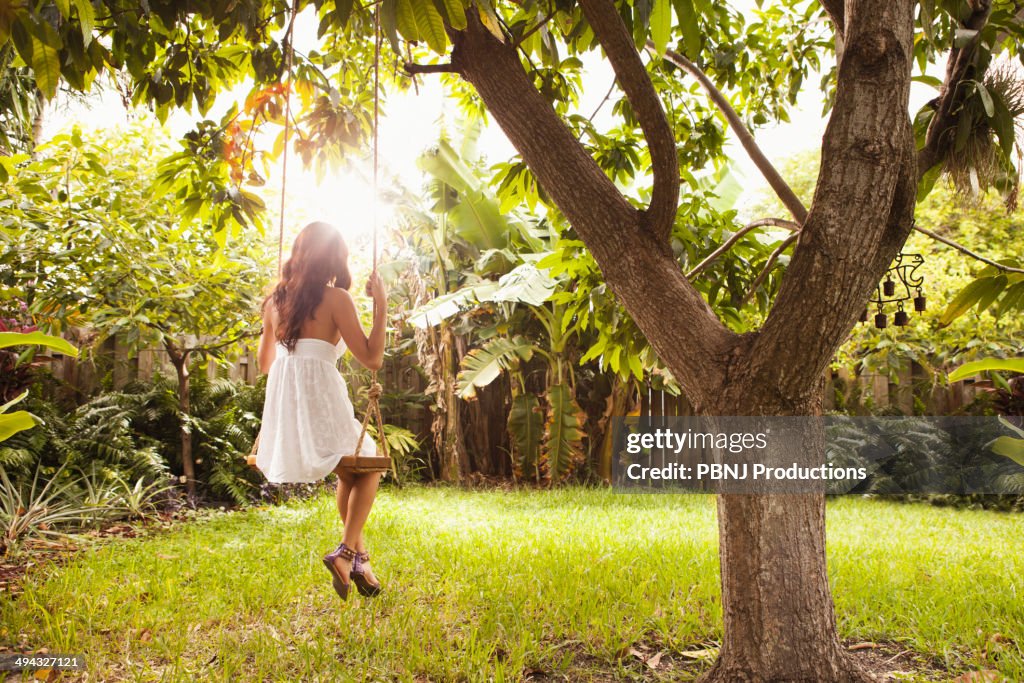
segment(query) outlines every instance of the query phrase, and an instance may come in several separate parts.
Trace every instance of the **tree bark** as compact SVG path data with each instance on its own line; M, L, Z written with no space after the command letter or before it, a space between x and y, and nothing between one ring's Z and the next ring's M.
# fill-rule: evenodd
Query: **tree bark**
M737 683L820 682L857 682L874 680L858 667L839 639L826 567L825 542L825 496L809 493L781 495L745 494L722 494L717 499L723 616L723 638L718 659L701 681ZM756 398L741 405L725 402L715 408L722 415L820 414L820 384L810 403L793 412L792 406ZM824 463L823 441L811 438L791 460L810 465ZM748 379L738 379L736 384L754 397Z

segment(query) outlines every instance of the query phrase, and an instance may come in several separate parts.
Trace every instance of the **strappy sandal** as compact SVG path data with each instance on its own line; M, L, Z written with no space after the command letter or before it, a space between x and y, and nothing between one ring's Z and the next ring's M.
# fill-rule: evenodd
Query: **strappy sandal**
M354 569L357 556L357 554L354 550L343 543L341 543L336 549L322 558L324 564L331 573L333 578L332 583L333 588L342 599L347 599L350 586L350 581L346 581L337 568L334 561L339 558L352 562Z
M369 563L370 558L368 552L357 552L355 558L350 576L358 591L362 596L371 597L378 595L382 592L382 588L379 583L375 584L370 582L366 577L362 567L363 563Z

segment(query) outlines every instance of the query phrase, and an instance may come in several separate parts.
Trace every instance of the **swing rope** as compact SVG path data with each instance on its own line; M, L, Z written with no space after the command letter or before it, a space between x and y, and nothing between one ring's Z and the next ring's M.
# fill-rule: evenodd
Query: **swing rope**
M373 99L372 184L373 207L372 216L372 235L373 239L372 258L372 273L377 273L378 257L378 201L379 165L379 68L381 42L380 3L376 4L374 14L374 23L375 27L374 46L373 81L374 93ZM387 442L384 431L384 425L380 409L380 399L383 393L382 385L378 381L378 370L372 370L370 383L367 394L368 404L355 450L355 467L359 468L359 461L365 459L359 456L370 419L374 419L377 430L378 440L383 452L383 457L390 461ZM373 307L373 316L376 321L377 304L374 298Z
M392 471L397 481L397 473L389 455L380 404L383 388L379 382L377 370L372 370L367 393L368 401L354 455L342 457L343 467L355 473ZM376 274L378 263L378 204L379 164L379 64L382 38L379 2L374 10L374 30L372 168L373 215L372 220L372 273ZM292 42L294 21L297 13L297 0L292 3L292 13L286 33L286 67L288 75L288 86L285 90L285 115L278 244L277 273L280 278L283 265L283 245L286 197L288 146L290 130L290 106L294 48ZM383 457L365 457L360 454L371 418L374 420ZM249 465L255 466L255 456L260 438L258 434L248 458ZM376 321L377 303L373 300L373 316Z
M293 0L291 16L284 40L287 46L286 57L286 71L288 75L288 82L285 91L284 142L282 153L282 174L279 219L278 249L277 260L277 274L280 279L283 263L283 242L285 217L287 168L288 154L288 145L290 130L290 113L291 91L293 76L293 59L294 51L292 42L294 22L297 10L297 0Z

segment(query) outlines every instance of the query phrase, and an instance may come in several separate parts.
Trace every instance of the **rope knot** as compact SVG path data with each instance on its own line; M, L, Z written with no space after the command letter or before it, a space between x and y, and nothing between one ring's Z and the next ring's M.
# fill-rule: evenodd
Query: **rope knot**
M368 399L375 402L379 400L383 393L383 389L381 384L377 382L372 382L374 383L370 384L367 391Z

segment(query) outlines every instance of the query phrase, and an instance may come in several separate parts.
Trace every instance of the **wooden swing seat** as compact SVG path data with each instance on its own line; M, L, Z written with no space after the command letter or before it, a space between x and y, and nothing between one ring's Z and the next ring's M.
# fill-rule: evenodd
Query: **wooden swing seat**
M346 455L341 458L340 465L343 471L354 474L375 473L381 473L390 471L392 466L391 458L387 456L374 456Z

